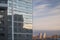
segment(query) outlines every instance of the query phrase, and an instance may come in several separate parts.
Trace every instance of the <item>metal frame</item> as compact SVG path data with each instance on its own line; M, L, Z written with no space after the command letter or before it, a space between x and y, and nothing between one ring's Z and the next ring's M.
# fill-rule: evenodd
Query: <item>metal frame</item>
M14 5L13 4L14 0L12 0L12 40L14 40L14 16L13 7Z

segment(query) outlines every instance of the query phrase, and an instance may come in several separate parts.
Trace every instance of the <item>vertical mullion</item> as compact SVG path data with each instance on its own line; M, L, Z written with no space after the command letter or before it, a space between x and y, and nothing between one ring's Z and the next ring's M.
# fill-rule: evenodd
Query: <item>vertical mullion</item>
M13 9L14 3L13 5L14 0L12 0L12 40L14 40L14 14Z

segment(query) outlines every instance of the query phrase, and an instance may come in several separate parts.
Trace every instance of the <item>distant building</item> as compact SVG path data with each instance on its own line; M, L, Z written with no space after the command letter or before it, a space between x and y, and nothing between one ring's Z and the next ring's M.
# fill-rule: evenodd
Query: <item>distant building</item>
M40 37L38 38L42 39L43 38L43 34L41 33L40 32Z
M44 33L39 33L39 35L33 36L33 40L48 40L50 38L47 38L46 33L42 34Z
M35 40L40 40L39 36L33 36L32 39Z
M60 35L58 35L46 36L47 34L45 32L43 36L41 32L40 34L32 37L33 39L34 40L60 40ZM39 37L44 36L41 38Z
M46 33L44 33L43 38L46 39L47 35L46 37Z

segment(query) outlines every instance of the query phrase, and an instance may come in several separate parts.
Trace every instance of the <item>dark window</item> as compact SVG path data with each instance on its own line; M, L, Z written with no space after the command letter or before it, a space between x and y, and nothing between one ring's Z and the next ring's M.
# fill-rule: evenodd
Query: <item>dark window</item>
M14 17L14 21L19 21L23 22L23 15L21 15L15 14Z
M21 1L23 0L19 0L17 1Z
M7 0L0 0L0 3L7 3Z
M0 27L0 32L3 32L4 31L4 27Z
M4 36L3 37L5 36L4 33L0 33L0 36Z

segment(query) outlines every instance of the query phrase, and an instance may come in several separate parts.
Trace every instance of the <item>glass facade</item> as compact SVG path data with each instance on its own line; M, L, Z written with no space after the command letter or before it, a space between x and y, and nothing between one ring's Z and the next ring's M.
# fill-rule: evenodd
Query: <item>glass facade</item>
M0 40L7 40L8 36L7 33L8 35L7 31L8 32L7 19L7 0L0 0Z
M8 10L7 14L8 18L8 40L32 40L32 0L8 0Z
M0 40L32 40L32 0L0 0Z
M7 40L7 16L6 18L7 14L7 8L5 7L0 7L0 40Z

